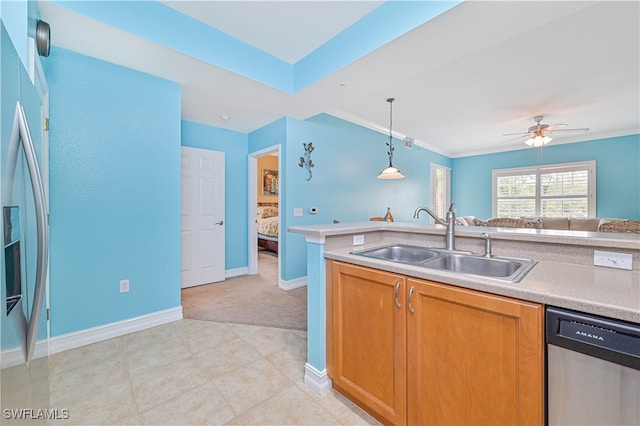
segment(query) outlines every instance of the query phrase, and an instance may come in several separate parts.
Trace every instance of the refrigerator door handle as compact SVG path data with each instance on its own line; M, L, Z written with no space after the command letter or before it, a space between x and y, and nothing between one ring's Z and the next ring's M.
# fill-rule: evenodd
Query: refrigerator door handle
M48 247L49 233L46 201L44 187L41 176L34 145L28 127L25 112L21 105L17 101L11 139L9 143L7 177L15 177L15 170L20 142L22 143L33 192L36 218L37 236L37 254L35 287L33 301L26 338L26 363L30 362L33 356L44 298L48 265ZM7 179L7 187L3 188L3 197L11 198L13 188L12 179Z

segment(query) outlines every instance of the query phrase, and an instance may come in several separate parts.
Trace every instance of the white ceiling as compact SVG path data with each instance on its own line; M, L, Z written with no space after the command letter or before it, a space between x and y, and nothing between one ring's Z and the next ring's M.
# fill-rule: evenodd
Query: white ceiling
M553 144L640 133L640 2L599 2L501 2L467 1L296 93L286 93L41 0L41 17L52 26L52 44L181 83L183 119L248 133L286 115L302 119L324 112L388 133L389 111L386 98L395 96L393 129L398 137L415 137L416 143L451 157L526 148L521 140L513 142L502 134L526 131L536 115L545 115L545 124L566 123L571 128L590 127L590 132L555 133ZM312 1L270 1L250 2L186 1L162 3L292 64L379 6L382 2ZM230 120L221 119L220 114L229 114Z
M274 56L292 64L298 61L382 4L383 1L245 1L174 1L160 1L167 6L262 50Z

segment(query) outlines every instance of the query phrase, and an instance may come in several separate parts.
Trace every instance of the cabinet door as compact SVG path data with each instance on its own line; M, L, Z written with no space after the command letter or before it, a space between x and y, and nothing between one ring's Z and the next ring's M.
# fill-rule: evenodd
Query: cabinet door
M328 306L330 314L328 338L331 342L328 346L328 372L333 381L333 387L353 400L375 417L387 424L406 424L406 418L406 280L403 276L333 261L329 266L328 275L332 282L328 289Z
M408 279L407 285L412 301L407 321L408 337L408 418L410 424L433 424L444 425L459 424L492 425L543 424L543 306L536 304L436 283Z

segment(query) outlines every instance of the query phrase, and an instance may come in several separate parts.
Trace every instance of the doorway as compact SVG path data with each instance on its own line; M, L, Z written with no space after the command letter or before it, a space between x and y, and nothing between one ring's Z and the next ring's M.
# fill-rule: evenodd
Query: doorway
M253 153L249 154L249 214L248 271L249 275L257 275L261 269L273 268L277 264L276 285L280 286L281 254L283 250L283 238L281 238L281 218L280 211L281 203L280 190L282 186L280 145L274 145Z

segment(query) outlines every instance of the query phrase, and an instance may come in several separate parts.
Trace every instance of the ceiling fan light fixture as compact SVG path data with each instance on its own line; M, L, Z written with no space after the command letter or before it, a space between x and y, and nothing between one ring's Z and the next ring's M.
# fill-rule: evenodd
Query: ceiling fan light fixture
M549 143L552 139L552 138L542 134L537 134L526 141L524 143L531 147L540 147L545 145Z

